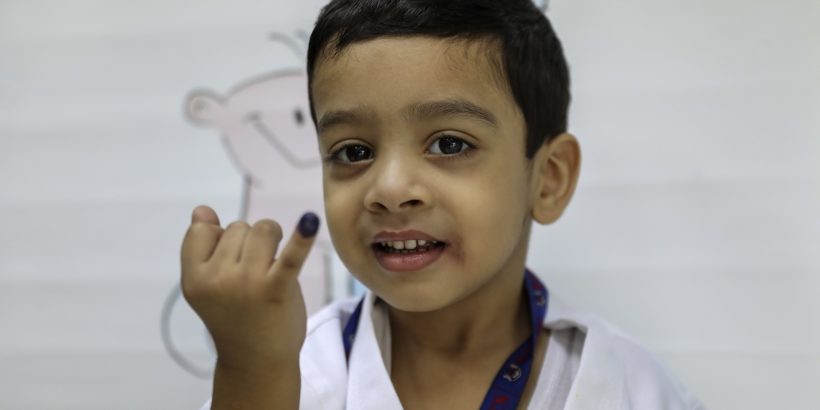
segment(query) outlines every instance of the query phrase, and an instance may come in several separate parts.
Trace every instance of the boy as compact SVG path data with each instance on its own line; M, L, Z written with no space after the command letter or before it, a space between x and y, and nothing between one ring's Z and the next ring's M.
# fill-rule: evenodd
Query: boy
M561 46L544 15L528 0L403 0L334 0L323 9L310 40L308 55L309 93L322 156L326 217L334 245L346 267L370 290L361 301L335 303L308 320L296 277L318 227L318 217L307 213L285 247L274 260L282 230L270 219L250 225L237 221L223 230L215 213L208 207L196 208L182 248L182 283L185 296L212 333L218 355L211 408L288 409L592 409L689 409L699 407L644 350L598 319L571 311L555 300L525 265L531 222L548 224L558 220L574 192L580 168L579 142L566 131L569 77Z

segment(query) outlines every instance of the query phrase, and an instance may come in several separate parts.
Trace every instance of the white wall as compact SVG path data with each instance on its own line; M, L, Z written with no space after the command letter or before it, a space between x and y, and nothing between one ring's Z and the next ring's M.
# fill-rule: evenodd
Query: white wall
M574 80L571 126L582 142L584 160L581 184L569 211L557 225L535 229L530 261L555 293L579 307L597 312L645 342L710 408L807 409L820 407L820 134L820 5L813 1L657 1L553 0L550 15L565 45ZM161 343L158 325L161 307L178 276L178 248L192 206L207 202L229 218L238 214L241 180L214 132L193 127L182 116L183 98L192 88L205 87L224 92L250 76L299 63L288 50L267 40L268 32L309 29L322 2L252 1L217 2L84 0L71 2L6 0L0 3L0 365L0 409L197 408L209 394L211 382L193 377L170 360ZM211 356L191 311L175 310L175 340L192 361L206 366Z
M579 305L602 314L651 346L685 383L712 408L741 409L820 409L820 114L820 3L813 1L556 1L551 9L556 28L563 38L575 81L571 125L582 141L585 159L578 195L567 214L555 227L536 231L539 247L532 247L531 263L543 271L553 289Z

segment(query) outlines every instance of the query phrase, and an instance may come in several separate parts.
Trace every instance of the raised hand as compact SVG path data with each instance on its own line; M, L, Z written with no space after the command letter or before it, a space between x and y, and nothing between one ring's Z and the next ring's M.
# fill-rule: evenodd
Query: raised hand
M223 229L215 212L207 206L198 206L193 212L191 223L183 241L181 252L182 288L185 298L203 321L214 341L218 356L215 380L214 403L216 408L220 372L233 378L236 383L240 379L260 377L272 380L285 373L293 375L294 367L298 378L298 355L305 338L307 317L305 305L297 277L303 263L309 252L319 225L319 218L313 213L305 214L284 248L276 255L283 236L281 228L275 221L268 219L258 221L252 226L240 221L232 223ZM298 404L298 379L296 398Z

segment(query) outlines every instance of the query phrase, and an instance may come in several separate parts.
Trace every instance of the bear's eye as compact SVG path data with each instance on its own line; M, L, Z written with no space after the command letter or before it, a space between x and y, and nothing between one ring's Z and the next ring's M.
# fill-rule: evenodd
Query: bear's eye
M294 111L294 118L296 122L298 125L302 125L304 122L304 115L301 109L297 108Z

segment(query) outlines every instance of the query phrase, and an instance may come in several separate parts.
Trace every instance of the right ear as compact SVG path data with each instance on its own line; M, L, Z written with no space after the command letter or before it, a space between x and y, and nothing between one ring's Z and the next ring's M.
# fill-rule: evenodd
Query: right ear
M223 108L221 99L213 93L203 90L197 90L190 93L186 99L185 106L185 113L187 118L196 124L208 126L213 124L215 119L218 117Z

